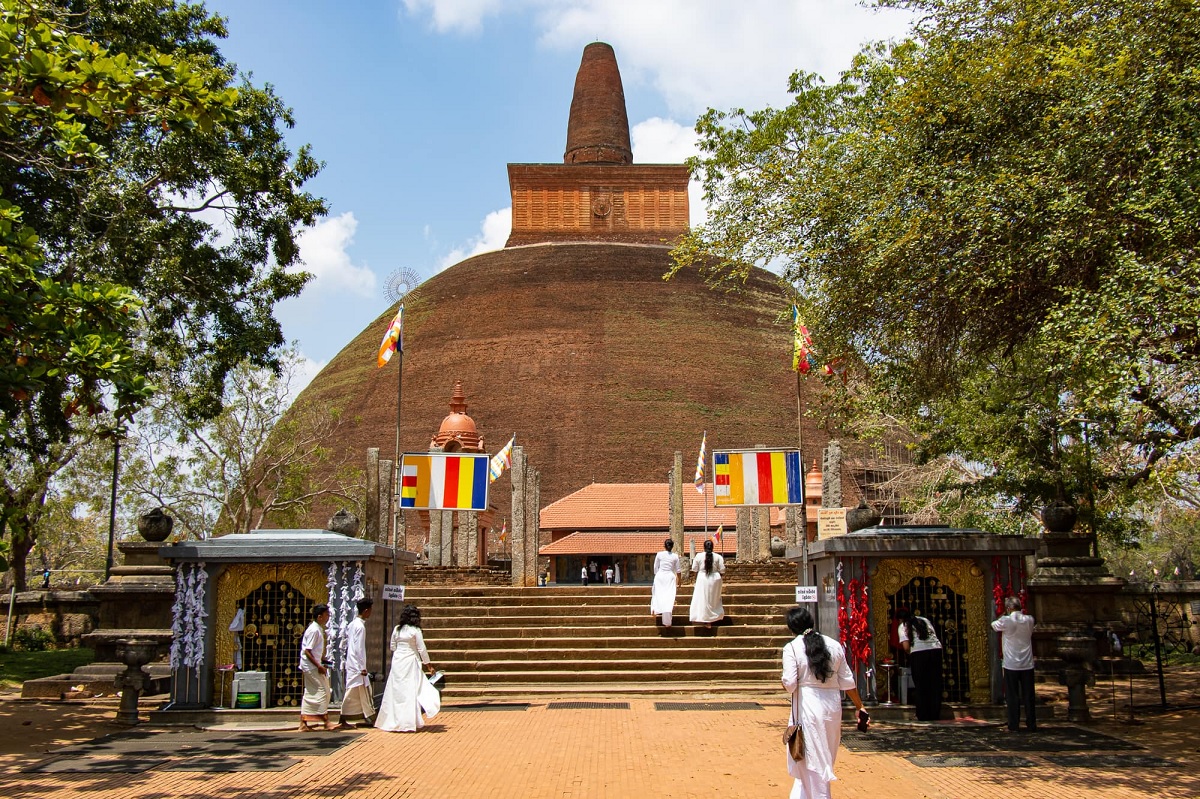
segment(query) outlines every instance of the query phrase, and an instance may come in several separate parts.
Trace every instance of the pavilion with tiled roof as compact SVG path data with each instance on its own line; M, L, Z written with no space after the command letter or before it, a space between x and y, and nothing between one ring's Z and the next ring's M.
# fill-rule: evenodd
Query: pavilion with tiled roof
M581 567L592 560L596 560L601 573L608 564L621 565L622 582L650 582L655 554L663 548L664 539L670 535L669 483L593 483L543 508L540 515L540 526L543 537L548 533L551 541L539 549L539 554L550 559L550 574L560 582L579 582ZM713 507L712 484L706 484L703 496L690 485L684 487L684 543L681 558L702 550L704 541L723 526L721 541L714 549L731 559L737 553L736 508ZM705 512L707 503L707 536Z

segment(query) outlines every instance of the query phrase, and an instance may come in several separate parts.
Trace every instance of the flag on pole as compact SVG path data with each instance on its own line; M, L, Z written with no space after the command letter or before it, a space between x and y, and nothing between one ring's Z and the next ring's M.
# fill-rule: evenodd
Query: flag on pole
M507 523L505 518L502 523L502 528L501 532L499 536L499 540L501 543L505 542L507 535Z
M704 494L704 474L706 447L706 431L704 431L698 457L694 481L695 487L698 493Z
M723 525L719 525L715 532L713 533L711 537L715 545L718 547L722 544Z
M515 434L506 445L495 455L491 459L489 463L489 484L495 481L501 476L505 469L511 468L512 456L512 452L515 441Z
M404 305L400 304L397 314L391 323L382 341L377 358L377 366L381 368L388 363L394 352L398 350L403 352L402 328L403 322Z
M810 333L801 319L797 305L793 305L792 309L793 315L794 337L793 360L793 370L807 375L818 364Z

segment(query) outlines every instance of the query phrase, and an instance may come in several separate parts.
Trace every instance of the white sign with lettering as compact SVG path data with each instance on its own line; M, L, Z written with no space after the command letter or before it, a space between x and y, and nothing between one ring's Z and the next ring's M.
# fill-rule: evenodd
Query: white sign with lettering
M814 603L818 603L818 588L815 586L795 586L795 600L797 604Z
M382 596L383 600L404 601L405 586L401 585L385 585L383 587Z

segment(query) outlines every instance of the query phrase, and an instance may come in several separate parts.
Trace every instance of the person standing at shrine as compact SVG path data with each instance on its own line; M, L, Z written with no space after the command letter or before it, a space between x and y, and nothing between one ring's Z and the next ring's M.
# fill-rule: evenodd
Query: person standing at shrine
M915 707L917 720L936 721L940 719L943 688L942 661L942 645L929 619L912 613L909 609L903 607L896 617L901 621L898 631L901 646L909 655L910 666L915 692Z
M348 728L356 723L369 727L375 717L375 712L367 663L365 622L372 614L373 600L369 598L362 598L356 604L358 615L347 628L347 647L344 674L345 693L342 703L339 727Z
M581 582L584 587L588 586L589 582L589 573L586 565L581 568Z
M324 729L334 729L327 718L331 692L326 657L326 634L325 627L330 617L329 607L324 603L313 606L313 620L302 636L299 667L303 678L304 691L301 707L300 731L307 732L315 729L314 724L323 725Z
M694 589L689 611L689 621L703 625L706 629L725 617L721 593L722 589L722 575L725 570L725 563L722 555L714 552L713 540L709 539L704 542L703 551L695 556L692 565L692 571L695 576Z
M1025 705L1026 727L1032 732L1037 730L1035 707L1034 660L1032 644L1032 636L1035 625L1034 617L1022 613L1020 599L1010 596L1004 600L1006 615L992 622L992 628L1001 634L1003 672L1005 683L1008 730L1015 732L1019 729L1021 703Z
M673 552L674 542L670 537L664 540L664 550L657 553L653 566L653 580L651 610L652 615L661 617L663 626L668 627L672 626L673 608L676 597L678 575L681 571L681 564L679 556Z
M613 585L614 572L611 564L606 567L604 572L606 585Z

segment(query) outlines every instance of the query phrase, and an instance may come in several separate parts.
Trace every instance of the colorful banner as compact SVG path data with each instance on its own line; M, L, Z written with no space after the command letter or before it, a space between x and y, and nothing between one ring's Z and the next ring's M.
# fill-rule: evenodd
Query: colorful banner
M471 510L482 511L487 509L488 489L489 455L483 454L405 453L401 461L401 508L440 510Z
M779 506L803 504L803 479L799 450L752 450L730 451L715 450L713 454L714 502L715 506Z

